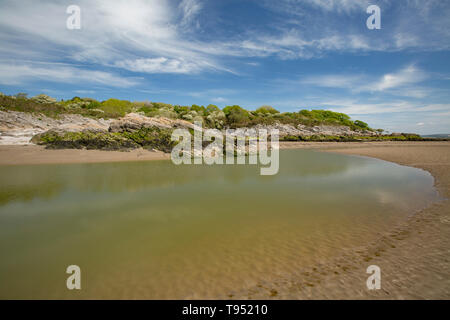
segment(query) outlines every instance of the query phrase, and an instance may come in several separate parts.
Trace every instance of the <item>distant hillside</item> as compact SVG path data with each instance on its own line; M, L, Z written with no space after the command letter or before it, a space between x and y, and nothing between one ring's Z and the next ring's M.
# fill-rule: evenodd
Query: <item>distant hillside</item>
M422 137L427 138L450 138L450 134L433 134L429 135L421 135Z

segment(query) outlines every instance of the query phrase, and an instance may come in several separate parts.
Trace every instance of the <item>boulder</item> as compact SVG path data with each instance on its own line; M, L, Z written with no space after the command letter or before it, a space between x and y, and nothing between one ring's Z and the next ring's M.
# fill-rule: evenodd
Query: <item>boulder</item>
M109 131L112 132L133 132L145 128L173 129L174 128L193 128L193 124L187 121L176 119L171 119L163 117L155 118L148 117L144 115L137 113L130 113L126 115L126 116L114 121L110 124Z

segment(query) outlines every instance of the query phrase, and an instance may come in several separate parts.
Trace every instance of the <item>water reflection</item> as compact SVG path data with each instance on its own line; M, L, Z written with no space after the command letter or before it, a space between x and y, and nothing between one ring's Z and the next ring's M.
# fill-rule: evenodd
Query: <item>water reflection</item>
M239 184L246 180L275 181L289 177L293 178L323 176L344 172L352 167L364 166L364 161L350 157L313 152L287 150L281 152L279 175L273 176L259 177L259 165L226 165L216 166L198 165L187 165L177 166L168 161L135 162L119 163L87 164L53 165L23 166L0 166L0 204L5 204L11 201L30 201L36 198L48 199L56 196L67 189L75 189L80 192L134 192L151 188L165 188L176 185L180 185L194 181L201 183L230 183Z
M338 254L340 249L363 245L411 213L437 197L431 176L423 171L373 159L300 150L281 151L280 172L275 176L260 176L258 166L175 166L169 161L72 165L1 167L0 200L0 298L75 298L65 287L65 268L71 264L77 264L86 271L85 288L76 298L214 298L240 287L313 264Z

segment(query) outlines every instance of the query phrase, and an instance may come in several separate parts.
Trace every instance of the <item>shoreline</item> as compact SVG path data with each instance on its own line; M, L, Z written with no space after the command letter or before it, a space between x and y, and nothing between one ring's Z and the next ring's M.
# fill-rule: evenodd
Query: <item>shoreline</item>
M398 299L450 299L450 155L450 142L426 142L422 144L418 143L400 143L396 146L390 145L380 145L376 147L362 146L324 150L330 152L371 157L425 170L431 174L434 179L434 185L442 199L417 212L412 213L410 217L400 225L382 235L377 243L373 243L366 253L366 257L371 259L370 263L384 265L388 272L384 282L389 284L389 288L383 287L378 293L366 291L361 298Z
M410 215L406 220L381 234L377 240L344 253L341 257L311 270L304 270L303 277L281 279L275 283L266 284L261 288L252 288L244 297L255 299L420 299L450 299L450 142L371 142L365 143L330 143L320 146L313 145L308 149L318 149L318 151L370 157L425 170L434 177L434 186L443 198ZM381 289L369 291L365 286L367 278L366 268L371 265L378 265L381 270ZM308 148L306 143L280 143L280 149ZM267 295L268 289L277 291L277 296L272 298Z
M170 160L170 154L159 151L151 151L143 149L136 149L129 151L110 151L98 150L76 149L47 149L43 146L31 144L25 145L0 145L0 165L27 165L50 164L98 163L113 162L139 161L162 160ZM335 150L338 152L343 149L357 149L361 151L361 148L374 147L399 146L450 146L450 141L403 141L399 142L393 141L384 141L382 142L280 142L280 149L317 149L323 151L330 151ZM397 162L396 160L385 159L381 159L386 161ZM400 164L409 165L406 163L398 163Z
M76 149L47 149L43 146L33 145L2 145L0 148L0 165L31 165L54 164L71 164L94 163L122 162L135 161L170 160L170 155L160 151L150 151L142 149L135 149L127 152L123 151L108 151L98 150Z
M266 283L262 286L238 294L233 299L413 299L450 299L450 141L424 142L280 142L280 149L291 149L295 148L314 149L320 152L341 153L375 158L425 170L433 176L435 186L443 199L417 212L411 213L410 217L398 225L394 225L379 236L378 240L359 247L347 250L336 260L326 261L312 270L306 270L302 278L288 277L274 283ZM67 150L48 150L41 146L0 146L0 165L84 163L161 160L170 159L170 154L139 149L128 152L71 149ZM368 275L365 269L370 265L380 266L382 275L382 285L381 290L368 291L365 285Z

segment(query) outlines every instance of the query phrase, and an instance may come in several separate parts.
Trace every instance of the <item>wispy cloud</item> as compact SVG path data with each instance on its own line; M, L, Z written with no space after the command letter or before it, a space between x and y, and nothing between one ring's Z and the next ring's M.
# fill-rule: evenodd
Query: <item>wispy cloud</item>
M403 100L375 103L363 103L357 100L332 100L322 102L322 105L328 107L332 110L347 113L351 115L378 114L394 113L413 112L425 112L446 111L450 111L450 104L422 104L412 103L408 101L401 101Z
M367 86L362 86L360 90L377 91L382 91L403 86L420 82L426 79L426 73L413 66L409 66L395 73L390 73L383 76L377 81Z
M227 101L228 100L222 97L216 97L218 98L213 98L212 100L213 102L222 103Z
M353 90L364 81L366 81L365 76L361 75L322 75L318 76L312 76L304 78L299 82L302 84L311 85L320 87L339 88L343 88Z
M337 52L354 52L395 51L414 48L424 50L441 50L450 47L450 22L440 17L450 12L450 6L432 0L407 2L404 11L399 11L390 20L389 31L379 35L372 33L368 34L364 27L366 1L352 0L309 0L305 1L283 0L276 4L284 14L276 18L272 28L250 29L244 34L230 34L219 31L214 41L201 40L199 26L196 21L215 19L202 12L204 5L202 0L184 0L176 5L170 0L80 0L76 2L82 8L82 30L72 31L65 29L66 5L57 1L45 0L21 1L3 0L0 5L0 57L14 57L18 59L36 59L55 62L61 60L94 64L98 66L114 66L135 72L156 73L186 73L208 71L236 72L232 66L225 66L223 57L276 57L282 59L305 59L314 58ZM305 14L304 18L294 29L290 23L279 22L295 16L299 10ZM342 13L358 20L346 22L348 18L341 18ZM377 1L387 8L392 4L388 1ZM393 79L387 79L380 86L389 86ZM264 2L269 10L275 10L275 6Z
M407 88L409 86L421 82L428 78L427 73L412 65L411 65L394 72L385 74L381 77L375 78L366 74L325 75L306 77L299 82L302 84L323 87L347 89L353 92L374 92L389 91L395 95L408 96L423 97L427 95L426 89L420 88ZM406 88L409 90L395 90L391 90L392 89Z
M180 10L174 10L169 0L119 0L115 1L97 0L93 1L81 0L77 3L81 9L81 30L72 31L65 28L65 21L67 17L65 4L54 1L26 1L21 3L5 0L0 5L0 40L2 44L0 55L4 57L14 56L17 60L30 58L51 61L71 60L77 62L94 64L98 67L108 67L113 66L137 72L158 73L188 73L200 70L214 70L221 69L220 64L209 55L199 50L195 42L184 39L180 32L181 26L183 33L187 31L189 25L201 9L201 5L195 0L183 1L180 5ZM25 50L21 51L22 44L26 44Z
M190 24L194 21L196 17L199 13L202 8L202 4L200 1L196 0L182 0L180 4L179 3L179 8L182 12L182 17L180 25L184 27Z
M201 70L205 67L204 63L198 63L186 60L182 58L176 59L171 59L163 57L157 58L146 58L131 60L117 61L114 66L136 72L151 73L193 73L197 72Z
M45 66L33 64L8 64L0 63L0 83L6 85L20 85L25 82L33 80L68 83L98 84L110 87L129 87L137 84L136 79L128 78L124 78L108 72L82 69L58 64L52 65L47 63Z
M350 11L365 9L371 3L367 0L306 0L304 1L312 5L320 8L327 11L340 12L352 12ZM292 4L299 3L302 1L291 1Z

